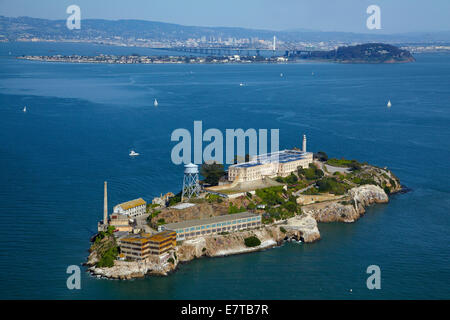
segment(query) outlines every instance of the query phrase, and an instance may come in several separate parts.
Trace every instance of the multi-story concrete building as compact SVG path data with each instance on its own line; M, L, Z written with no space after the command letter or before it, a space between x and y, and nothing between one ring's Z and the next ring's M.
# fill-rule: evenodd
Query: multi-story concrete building
M229 166L228 171L228 181L252 181L261 179L266 177L287 176L298 169L298 167L307 168L313 161L313 153L294 150L283 150L277 152L269 153L253 157L250 161Z
M132 217L134 217L142 215L146 213L146 203L142 198L138 198L133 200L116 205L113 210L114 213L123 214Z
M176 246L176 233L173 231L165 231L152 235L146 233L124 237L120 239L120 246L121 254L123 254L126 259L135 260L143 260L151 256L159 256L167 252L172 249Z
M216 234L223 232L229 232L257 227L261 226L261 215L245 212L242 213L230 214L203 219L188 220L182 222L166 224L159 227L159 230L172 230L176 232L176 240L183 240L200 236Z

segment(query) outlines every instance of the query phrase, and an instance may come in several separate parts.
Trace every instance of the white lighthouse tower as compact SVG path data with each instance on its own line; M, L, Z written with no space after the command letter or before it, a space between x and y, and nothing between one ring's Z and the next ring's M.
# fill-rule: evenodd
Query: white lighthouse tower
M190 163L186 165L185 166L183 184L182 195L181 200L183 201L185 197L189 199L194 196L198 196L198 195L200 191L199 179L198 177L199 173L198 166L194 164Z
M306 141L306 136L304 133L303 137L302 150L302 151L306 153L307 152L306 147L307 139Z

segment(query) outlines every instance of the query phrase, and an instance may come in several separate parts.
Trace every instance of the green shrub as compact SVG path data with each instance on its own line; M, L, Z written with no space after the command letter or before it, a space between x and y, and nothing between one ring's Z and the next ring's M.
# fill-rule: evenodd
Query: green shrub
M211 185L217 185L221 177L225 175L224 167L223 164L222 164L214 162L212 163L203 163L200 169L200 174L205 178L205 182Z
M169 263L174 264L174 260L171 256L168 260Z
M311 188L310 188L306 190L303 192L301 193L304 195L315 195L319 194L319 190L317 188L313 187Z
M239 213L241 212L245 212L246 210L246 208L242 206L239 209L236 205L235 207L232 203L229 204L228 213L230 214Z
M327 161L326 163L332 166L341 167L347 167L351 169L352 171L356 171L361 169L361 163L360 163L356 160L352 160L340 159L332 158L328 160Z
M324 174L322 170L318 169L315 165L311 163L309 166L309 168L305 169L301 167L298 168L298 174L305 177L308 180L314 180L319 179L324 176Z
M346 183L339 182L334 178L323 178L317 182L317 184L319 192L325 192L332 193L337 195L341 195L345 193L348 189L349 187Z
M314 156L320 161L327 161L328 159L328 158L327 154L323 151L321 151L317 152Z
M248 247L255 247L260 245L261 243L261 241L255 236L251 236L249 237L244 239L245 245Z
M284 191L282 186L274 186L276 187L272 187L261 189L259 189L255 191L257 196L261 198L263 202L269 205L274 206L272 205L282 204L284 201L281 196L280 194Z
M104 252L97 264L97 267L111 267L114 265L114 261L116 258L118 254L118 248L117 246L113 246Z
M169 206L171 206L176 204L180 202L181 202L181 194L182 196L181 190L178 194L173 197L169 198Z
M285 228L281 226L280 228L279 228L282 233L286 233L287 232Z

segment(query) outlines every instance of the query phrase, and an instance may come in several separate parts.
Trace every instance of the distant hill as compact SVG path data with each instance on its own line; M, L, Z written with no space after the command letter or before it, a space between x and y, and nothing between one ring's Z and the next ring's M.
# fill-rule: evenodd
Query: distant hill
M190 38L212 37L225 39L232 38L256 38L270 40L275 34L278 39L286 42L293 41L324 41L357 42L361 43L366 42L419 42L450 41L450 32L430 33L413 33L394 35L388 35L376 33L359 34L344 32L324 32L301 29L282 31L276 31L227 27L214 27L186 26L177 24L139 20L116 20L86 19L82 20L81 30L67 30L65 20L51 20L26 17L19 17L15 18L0 16L0 40L13 41L36 38L44 40L69 41L94 41L115 40L125 42L131 42L147 40L160 41L174 41L178 40L185 41Z
M323 60L344 63L398 63L411 62L416 61L409 51L401 49L392 45L380 43L369 43L360 45L339 47L338 49L329 51L314 51L307 54L299 54L298 56L292 55L295 58L307 60Z

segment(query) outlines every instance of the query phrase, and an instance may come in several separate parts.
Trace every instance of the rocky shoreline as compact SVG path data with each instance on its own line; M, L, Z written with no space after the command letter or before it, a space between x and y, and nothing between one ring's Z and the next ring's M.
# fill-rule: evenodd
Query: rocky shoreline
M187 263L194 259L205 257L221 257L264 250L282 245L286 241L293 239L308 244L319 240L321 236L318 223L338 222L353 223L364 215L368 206L375 204L384 204L389 202L389 195L410 191L402 186L398 178L389 169L362 164L355 173L339 167L334 167L319 161L315 161L315 170L323 171L323 179L334 179L340 183L336 187L347 186L344 193L335 188L334 193L318 192L309 192L312 186L290 193L289 200L294 196L299 209L295 214L282 219L268 220L261 227L221 234L215 234L182 241L178 243L174 250L168 252L161 256L152 256L143 261L129 261L115 260L111 267L98 267L99 257L112 247L117 246L113 234L101 239L92 245L88 259L85 264L92 275L100 278L119 279L127 279L140 278L150 275L155 276L166 276L175 271L180 263ZM225 202L201 202L194 206L181 211L174 210L170 207L164 209L150 221L163 218L167 223L193 219L198 219L228 214L229 206L242 207L248 207L251 201L262 201L257 196L249 197L244 196ZM246 247L245 238L254 237L259 238L260 244L254 247ZM264 214L264 210L258 212Z
M343 204L339 200L302 206L302 214L295 217L256 229L237 232L225 235L213 235L184 241L181 245L177 246L175 251L167 254L161 258L152 258L142 262L130 261L115 261L113 267L100 268L95 266L96 260L91 254L86 264L90 273L97 277L113 279L125 279L141 278L148 275L157 276L166 276L175 271L180 263L187 263L194 259L204 257L221 257L230 255L241 254L264 250L277 246L281 246L286 240L293 239L299 240L305 243L311 243L320 240L320 232L316 222L332 222L337 221L350 223L354 222L364 214L367 206L377 203L387 203L389 198L385 191L377 185L363 185L349 190L348 195L355 200L348 204ZM245 246L244 239L250 236L257 236L261 242L260 246L250 248Z

